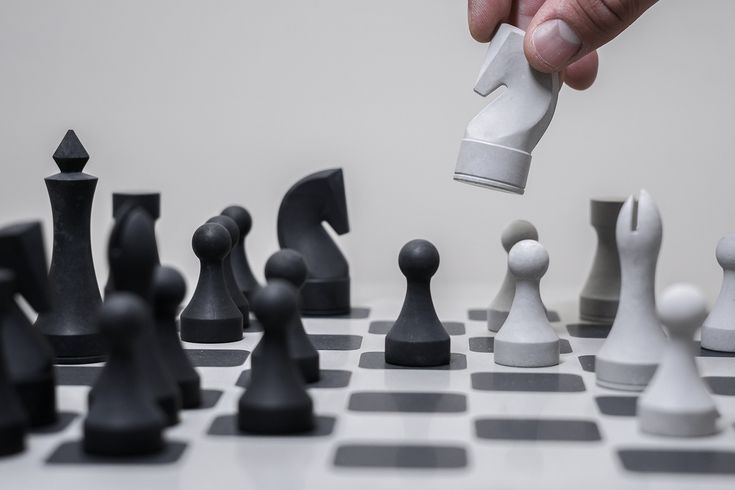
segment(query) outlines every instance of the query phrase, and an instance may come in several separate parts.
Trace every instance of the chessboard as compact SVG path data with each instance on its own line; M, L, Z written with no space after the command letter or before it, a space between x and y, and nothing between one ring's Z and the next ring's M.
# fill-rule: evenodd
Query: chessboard
M167 430L168 449L156 456L108 459L85 455L80 446L88 390L101 369L101 364L56 366L60 420L55 426L30 434L26 452L0 459L0 480L2 489L168 489L236 488L240 489L339 488L611 488L679 489L732 488L735 483L735 383L733 355L701 350L696 360L721 412L718 435L696 438L668 438L642 434L637 427L635 395L596 386L593 362L610 326L580 323L575 308L559 309L559 320L553 323L561 339L561 364L546 368L509 368L493 363L493 334L487 330L481 305L437 300L437 311L451 337L451 363L442 367L416 369L387 365L384 360L385 334L400 310L402 298L377 298L344 317L303 319L305 327L321 356L322 380L309 386L318 420L313 432L292 436L258 436L239 433L234 423L238 400L249 377L250 355L263 333L255 321L241 341L224 344L183 344L201 376L204 401L200 409L182 411L180 424Z

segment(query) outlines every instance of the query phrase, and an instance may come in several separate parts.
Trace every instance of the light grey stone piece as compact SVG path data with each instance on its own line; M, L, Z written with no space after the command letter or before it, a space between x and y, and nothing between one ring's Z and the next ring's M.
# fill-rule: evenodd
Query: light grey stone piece
M717 246L716 253L717 261L723 269L723 280L720 292L710 314L704 322L701 333L701 346L706 349L725 352L735 352L735 232L722 237Z

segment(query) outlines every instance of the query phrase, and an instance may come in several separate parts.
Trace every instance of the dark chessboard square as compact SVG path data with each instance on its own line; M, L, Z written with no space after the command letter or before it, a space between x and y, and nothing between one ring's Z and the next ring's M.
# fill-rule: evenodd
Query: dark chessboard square
M487 312L489 311L485 308L485 309L474 308L468 310L468 319L472 321L478 321L487 322L488 318ZM547 310L547 319L551 322L559 322L561 318L560 317L559 313L553 310Z
M735 377L713 376L703 378L708 385L713 394L727 396L735 396Z
M400 445L392 445L347 444L338 446L333 464L338 467L361 468L427 469L461 469L467 467L468 459L466 448L459 446Z
M476 436L481 439L527 441L572 441L576 442L591 441L601 441L601 436L597 425L594 421L576 420L529 419L482 418L475 421Z
M624 449L618 451L618 455L625 469L632 472L653 473L691 474L726 475L735 475L735 452L710 450L678 450L656 449Z
M241 432L237 426L237 414L227 414L215 418L207 431L207 435L218 436L259 437L321 437L331 435L336 424L336 417L332 416L315 416L316 424L314 429L310 431L292 434L282 435L266 435Z
M47 426L32 428L30 430L30 434L37 435L56 434L64 431L79 415L79 413L59 411L57 421L53 424Z
M735 352L726 352L711 350L701 347L700 342L695 340L696 348L698 352L697 357L735 357Z
M350 313L341 315L325 315L302 313L303 317L315 318L334 319L365 319L369 318L370 312L370 308L366 307L352 307Z
M243 365L249 356L250 352L246 350L236 349L184 349L190 360L195 367L234 367Z
M331 350L346 351L359 350L362 344L362 336L356 335L328 334L309 334L310 339L317 350Z
M583 338L587 338L606 339L612 326L611 324L595 323L575 323L567 325L567 330L572 337Z
M307 384L307 388L344 388L349 385L351 377L351 371L345 370L322 369L320 372L320 380L315 383ZM250 380L250 370L244 370L237 380L236 385L242 388L246 388Z
M578 360L583 370L587 372L595 372L595 363L596 355L583 355L578 357Z
M629 417L634 417L637 412L637 396L599 396L595 398L598 408L603 415Z
M390 364L385 362L385 353L381 351L377 352L365 352L360 356L359 367L366 369L379 369L418 370L462 370L467 368L467 360L465 355L460 353L450 353L450 363L446 365L427 367L402 366Z
M486 391L540 392L584 392L586 388L582 377L578 375L559 373L548 373L530 372L526 373L516 372L480 372L471 374L472 389Z
M486 336L481 337L473 337L469 339L469 347L471 352L490 353L494 353L494 337ZM570 342L565 339L560 339L560 354L568 354L573 352Z
M387 334L392 327L394 323L393 321L374 321L370 323L369 329L369 333L374 334L379 334L383 335ZM442 323L445 329L450 336L455 336L464 335L466 331L464 323L462 322L447 321Z
M58 386L92 386L95 382L102 370L102 366L70 366L66 365L60 366L55 366L56 381Z
M220 390L208 389L201 389L201 405L192 410L203 410L207 409L214 408L222 396L224 392Z
M348 410L362 412L392 412L415 413L461 413L467 411L467 400L465 394L449 393L392 392L356 392L351 395L348 405Z
M171 464L177 462L183 454L187 446L186 443L175 441L168 441L163 452L157 454L142 456L110 457L90 455L83 451L82 441L70 441L61 444L45 461L49 464L105 465L156 465Z

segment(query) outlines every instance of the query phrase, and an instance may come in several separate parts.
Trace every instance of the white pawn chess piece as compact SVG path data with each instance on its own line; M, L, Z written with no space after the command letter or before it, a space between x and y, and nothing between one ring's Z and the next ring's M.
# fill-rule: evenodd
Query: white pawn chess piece
M654 298L656 266L662 239L662 223L657 206L648 192L642 189L638 194L628 198L620 211L616 226L616 233L621 265L621 287L619 307L611 330L596 358L596 380L598 385L607 388L630 391L642 391L653 376L666 344L666 338L656 314Z
M680 284L668 288L659 300L659 315L669 334L669 341L659 366L647 389L640 397L638 403L639 428L644 432L663 436L684 437L706 436L717 432L716 422L718 411L706 385L699 374L695 359L693 337L706 315L706 302L700 291L690 285Z
M547 318L546 311L540 297L539 282L548 269L549 263L548 253L541 244L533 240L524 240L513 246L509 254L508 261L509 269L515 279L516 289L509 315L503 327L495 337L494 344L494 359L497 364L515 367L540 367L558 365L560 356L559 337Z
M726 352L735 352L735 232L722 237L717 246L716 257L724 272L722 285L719 295L711 312L705 321L701 331L701 346L707 349Z
M513 274L506 268L506 273L500 289L488 308L487 314L488 322L488 330L495 332L499 331L508 316L515 293L515 280ZM507 255L514 245L523 240L538 240L538 234L537 230L533 224L524 220L515 220L508 225L503 231L501 237L501 243Z

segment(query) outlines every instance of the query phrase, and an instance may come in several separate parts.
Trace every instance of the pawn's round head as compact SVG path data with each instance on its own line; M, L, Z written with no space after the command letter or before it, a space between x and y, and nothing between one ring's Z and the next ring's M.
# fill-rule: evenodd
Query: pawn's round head
M716 257L718 262L723 269L730 270L735 270L735 233L731 233L724 236L719 242L716 249Z
M265 276L267 280L280 279L285 280L298 289L300 289L306 281L308 273L308 268L301 254L291 249L282 249L271 256L266 263L265 268Z
M297 290L290 284L283 280L274 280L268 282L266 286L262 288L257 292L252 305L252 309L256 317L264 327L266 332L285 332L289 325L290 320L297 313L298 303Z
M428 280L435 274L438 269L440 261L440 257L438 251L434 245L428 241L420 239L414 239L405 244L400 251L399 256L399 268L406 278L410 280Z
M691 337L703 323L707 314L707 305L704 297L700 290L689 284L678 284L668 287L658 300L658 314L661 321L669 332L673 334L677 333Z
M508 257L508 265L511 272L517 279L524 280L540 280L549 268L549 256L545 248L539 242L530 240L523 240L514 245L510 251Z
M252 227L252 219L250 214L244 207L233 205L224 209L221 214L229 217L234 220L238 227L241 237L246 236L250 231Z
M515 244L523 240L538 240L538 232L534 225L528 221L524 220L515 220L504 229L501 236L501 243L506 252L510 252Z
M184 299L186 294L186 283L184 278L180 272L173 267L165 266L158 266L154 274L153 285L153 302L156 308L172 309L176 309Z
M139 334L146 322L150 321L150 315L147 304L136 294L124 292L115 292L107 297L99 309L97 320L99 329L109 345L113 348L117 346L130 345L135 337Z
M226 228L230 236L231 243L233 247L236 245L240 238L240 232L238 227L235 221L231 218L224 215L219 215L209 219L207 222L210 223L216 223L221 225Z
M222 260L232 248L232 242L228 230L221 225L216 223L205 223L198 228L195 232L192 239L192 247L194 252L198 258L208 260Z

